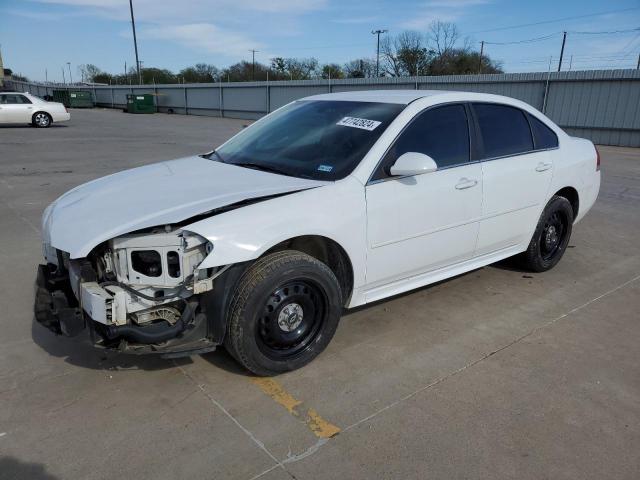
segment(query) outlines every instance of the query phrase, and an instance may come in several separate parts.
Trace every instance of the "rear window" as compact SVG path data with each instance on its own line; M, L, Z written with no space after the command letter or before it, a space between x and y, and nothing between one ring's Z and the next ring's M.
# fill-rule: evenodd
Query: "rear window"
M504 105L490 104L474 104L474 108L480 129L484 150L483 158L492 158L517 154L532 151L534 147L530 127L524 112L516 108Z
M558 147L558 137L553 131L542 122L533 116L528 114L529 121L531 126L531 130L533 135L534 145L536 150L555 148Z

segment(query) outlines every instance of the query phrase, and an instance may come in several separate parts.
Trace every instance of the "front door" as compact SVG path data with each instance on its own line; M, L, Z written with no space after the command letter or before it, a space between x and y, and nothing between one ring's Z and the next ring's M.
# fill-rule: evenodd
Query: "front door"
M366 283L370 289L471 259L474 253L482 207L482 173L480 163L470 163L469 125L465 105L453 104L429 109L417 115L399 136L386 154L366 188L368 249ZM389 170L397 158L407 152L423 153L432 157L438 166L438 171L407 177L392 177Z

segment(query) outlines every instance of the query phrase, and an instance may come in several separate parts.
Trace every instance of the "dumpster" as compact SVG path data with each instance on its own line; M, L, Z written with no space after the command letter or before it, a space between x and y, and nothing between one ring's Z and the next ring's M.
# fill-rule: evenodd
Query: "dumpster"
M127 94L127 107L126 111L129 113L156 113L156 108L152 94Z
M69 108L90 108L94 107L93 97L91 91L77 90L53 90L53 101L62 103Z

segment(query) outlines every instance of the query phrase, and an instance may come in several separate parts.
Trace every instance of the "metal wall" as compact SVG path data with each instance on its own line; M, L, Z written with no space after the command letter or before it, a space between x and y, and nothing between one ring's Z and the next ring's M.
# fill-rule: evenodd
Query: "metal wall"
M492 93L513 97L526 102L545 113L570 134L587 138L599 144L640 147L640 70L604 70L563 72L394 78L290 81L169 85L73 87L75 89L92 91L97 105L103 107L124 108L127 93L156 93L156 103L160 112L256 119L294 100L315 94L356 90L381 89L434 89L457 90ZM41 96L51 93L53 89L66 87L11 81L7 81L7 87Z

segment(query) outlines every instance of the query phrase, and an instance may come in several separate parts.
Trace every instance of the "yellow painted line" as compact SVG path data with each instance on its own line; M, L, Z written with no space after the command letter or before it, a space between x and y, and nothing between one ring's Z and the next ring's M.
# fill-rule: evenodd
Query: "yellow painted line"
M255 377L250 380L261 389L266 394L271 397L274 401L282 406L291 414L295 417L301 419L312 432L319 438L330 438L339 433L341 429L322 418L314 408L308 408L305 418L301 416L298 408L303 402L295 398L289 393L275 380L271 378L263 378Z

